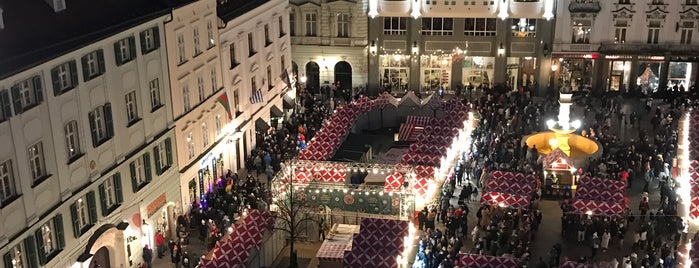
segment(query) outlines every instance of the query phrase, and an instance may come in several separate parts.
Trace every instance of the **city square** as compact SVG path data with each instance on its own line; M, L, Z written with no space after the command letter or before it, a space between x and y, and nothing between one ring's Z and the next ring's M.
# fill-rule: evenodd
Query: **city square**
M699 24L698 0L498 0L494 1L350 0L0 0L0 266L8 268L69 267L442 267L697 267L699 256L699 133L696 81L699 70L699 37L693 34Z

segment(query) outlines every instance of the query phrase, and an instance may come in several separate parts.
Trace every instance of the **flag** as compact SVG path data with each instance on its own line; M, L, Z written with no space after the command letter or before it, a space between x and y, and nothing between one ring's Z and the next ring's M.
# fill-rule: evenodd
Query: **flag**
M288 88L291 88L291 83L289 75L286 69L287 68L284 68L282 74L280 76L283 82L286 84Z
M217 102L221 104L227 112L229 120L231 120L233 119L230 105L229 106L229 102L226 91L223 94L218 97Z
M263 101L263 98L261 89L255 89L257 90L253 91L253 95L250 98L250 103L253 104L259 103Z

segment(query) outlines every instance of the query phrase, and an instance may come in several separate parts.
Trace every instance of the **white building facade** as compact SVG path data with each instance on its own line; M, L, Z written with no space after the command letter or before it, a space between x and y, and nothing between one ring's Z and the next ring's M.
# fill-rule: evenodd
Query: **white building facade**
M551 81L557 88L569 86L572 90L591 89L602 92L611 91L627 92L633 89L637 89L644 93L651 93L666 87L674 87L687 89L695 83L699 68L699 41L697 34L699 27L699 6L697 0L616 0L610 1L588 0L558 0L555 41L553 48Z
M294 80L291 76L291 46L289 34L289 3L284 0L257 0L241 7L233 3L220 3L218 13L223 27L219 28L223 85L229 97L233 115L232 123L227 127L224 140L229 148L229 156L224 156L226 165L232 170L238 170L245 167L245 160L263 134L279 124L287 114L285 110L293 105L296 93L293 87Z
M141 248L146 244L153 245L152 237L157 229L169 233L175 228L174 219L181 210L178 185L168 182L177 179L176 156L172 151L175 137L169 91L166 52L160 40L164 40L163 24L169 17L169 13L159 11L133 26L10 75L0 80L0 94L2 101L2 121L0 125L0 154L0 176L2 192L0 203L0 252L5 267L90 267L94 265L117 267L134 267L141 262Z
M340 95L347 91L350 95L353 87L364 87L367 82L367 68L368 28L366 11L368 7L368 1L324 1L318 0L306 1L290 0L289 23L290 27L289 32L292 44L293 70L297 78L306 77L305 89L311 92L317 92L320 87L335 85Z
M180 7L173 11L171 20L165 24L165 40L169 61L170 80L175 121L176 149L178 162L181 197L187 212L193 202L198 202L206 191L215 183L214 179L222 174L224 157L228 157L226 142L221 142L226 126L232 121L226 109L229 95L224 91L220 59L219 36L218 32L219 22L216 13L217 2L213 0L201 0Z

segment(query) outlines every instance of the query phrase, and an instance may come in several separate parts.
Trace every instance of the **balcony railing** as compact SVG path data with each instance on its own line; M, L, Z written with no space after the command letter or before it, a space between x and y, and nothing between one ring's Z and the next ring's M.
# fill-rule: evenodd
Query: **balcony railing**
M671 54L699 54L699 45L673 44L651 44L629 43L625 43L621 44L617 43L602 43L599 50L604 53L637 54L640 52L643 54L653 54L655 55L668 53Z
M571 2L568 8L570 12L579 12L594 13L598 13L601 9L601 5L597 2L581 3L575 2Z

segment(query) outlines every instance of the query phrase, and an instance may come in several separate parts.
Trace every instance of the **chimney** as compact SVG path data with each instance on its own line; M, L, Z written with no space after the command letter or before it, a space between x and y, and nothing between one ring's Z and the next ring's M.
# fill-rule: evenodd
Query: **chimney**
M0 9L0 30L4 29L5 28L4 23L3 10L1 6Z
M66 9L66 7L65 0L45 0L47 3L56 13L62 11Z

